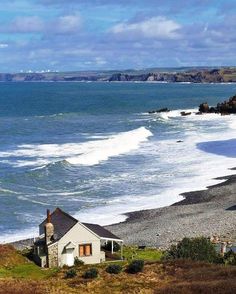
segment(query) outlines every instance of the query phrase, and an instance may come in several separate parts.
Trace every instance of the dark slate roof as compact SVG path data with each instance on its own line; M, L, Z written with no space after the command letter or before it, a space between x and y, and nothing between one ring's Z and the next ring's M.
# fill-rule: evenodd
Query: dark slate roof
M85 223L81 223L85 226L92 231L97 235L102 238L114 239L121 240L120 238L113 234L109 231L107 230L103 227L99 225L95 224Z
M78 220L74 218L70 215L58 208L57 207L53 213L51 213L51 222L54 226L54 239L53 241L55 242L62 238L78 221ZM99 225L95 224L83 223L82 224L101 238L104 238L122 240L103 227ZM46 219L39 225L40 235L44 234L44 227L47 220Z
M34 243L34 245L39 246L44 246L45 244L45 239L43 238L41 239L37 239Z
M60 209L61 208L56 208L54 212L51 215L51 222L54 226L54 241L56 241L62 238L62 237L79 221L74 218ZM44 226L46 222L46 218L39 226L40 230L40 235L43 234L44 234Z

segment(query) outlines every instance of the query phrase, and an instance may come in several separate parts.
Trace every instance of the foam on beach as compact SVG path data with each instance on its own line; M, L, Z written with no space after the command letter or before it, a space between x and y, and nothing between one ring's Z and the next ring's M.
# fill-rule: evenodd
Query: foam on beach
M146 209L150 209L168 206L183 199L181 193L206 189L207 186L213 185L225 181L214 178L235 174L235 170L231 170L235 165L229 151L229 145L232 151L236 150L236 115L222 116L217 114L195 115L196 109L183 110L192 114L182 118L180 109L162 114L148 115L136 114L134 121L142 126L130 131L104 135L94 134L88 137L88 142L56 144L23 144L14 149L0 152L0 157L11 164L38 168L31 173L44 172L48 178L48 170L43 167L39 168L41 164L49 164L53 174L54 170L60 170L64 167L71 166L77 170L75 177L80 178L85 168L85 177L74 186L70 182L65 190L47 190L43 191L37 190L37 198L33 193L21 196L17 190L16 195L21 202L44 206L65 205L65 210L70 209L74 212L74 206L79 208L73 215L81 221L100 223L98 224L105 225L126 220L124 213ZM0 242L32 237L33 231L11 232L0 237ZM93 178L89 172L97 164L101 169L97 170ZM108 172L102 168L105 161L109 167ZM135 158L133 164L129 165L127 162L131 157ZM109 158L115 158L115 167L112 161L108 162ZM164 125L163 131L159 129Z
M104 206L88 209L84 209L75 215L82 220L96 221L103 225L124 221L126 218L125 213L140 210L158 208L170 205L183 199L182 193L207 189L207 187L224 182L224 179L216 179L220 177L226 177L235 174L235 170L231 169L236 166L231 157L235 158L236 142L236 133L234 127L236 120L236 116L219 116L218 114L198 115L193 114L196 109L186 110L194 112L191 116L181 117L181 110L172 111L164 114L170 124L182 125L182 133L176 132L176 136L171 139L158 140L149 142L145 145L145 149L140 150L140 151L153 157L153 163L148 162L148 167L144 167L140 172L140 177L145 176L145 182L148 186L150 176L150 186L155 180L158 185L163 186L156 189L156 194L133 195L124 196L112 200ZM158 174L157 162L161 172ZM158 116L163 118L163 114ZM146 172L149 168L149 173ZM180 139L179 143L176 141ZM158 158L156 162L155 158Z

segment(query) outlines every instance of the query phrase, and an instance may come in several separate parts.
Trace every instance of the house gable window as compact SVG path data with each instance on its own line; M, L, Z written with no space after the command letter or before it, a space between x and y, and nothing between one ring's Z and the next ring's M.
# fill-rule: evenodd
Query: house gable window
M82 244L84 245L79 245L79 255L80 257L91 256L92 254L92 244Z

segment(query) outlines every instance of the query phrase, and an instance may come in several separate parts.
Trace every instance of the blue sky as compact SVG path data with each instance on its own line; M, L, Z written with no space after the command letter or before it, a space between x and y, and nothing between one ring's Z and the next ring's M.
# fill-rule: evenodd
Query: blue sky
M147 1L131 0L18 0L6 1L0 0L0 72L15 72L31 70L35 71L46 70L57 70L61 71L74 70L94 70L158 67L209 66L235 65L236 33L236 0L230 0L151 0Z

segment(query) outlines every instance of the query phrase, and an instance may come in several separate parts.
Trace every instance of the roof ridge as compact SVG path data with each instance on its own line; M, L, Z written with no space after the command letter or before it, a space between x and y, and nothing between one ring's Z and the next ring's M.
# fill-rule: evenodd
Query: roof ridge
M59 207L55 207L57 208L51 213L49 214L52 215L55 213L57 212L55 211L60 211L60 212L74 221L79 222L76 218L72 217L69 213L67 213L60 208ZM39 225L39 226L43 224L47 219L46 217Z
M52 213L52 214L56 212L58 210L66 216L71 218L73 220L77 222L78 222L78 220L70 215L71 214L67 213L60 208L58 206Z

